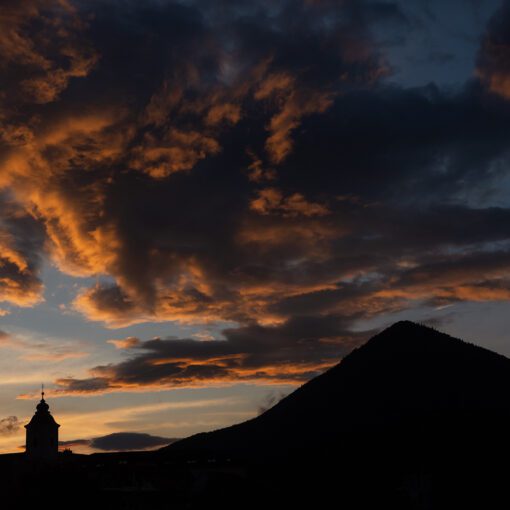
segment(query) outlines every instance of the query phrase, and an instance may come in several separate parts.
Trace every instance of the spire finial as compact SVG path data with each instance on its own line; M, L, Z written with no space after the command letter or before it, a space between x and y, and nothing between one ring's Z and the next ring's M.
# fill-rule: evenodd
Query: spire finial
M41 395L43 401L44 399L44 394L45 396L44 387L44 383L42 383L41 386Z

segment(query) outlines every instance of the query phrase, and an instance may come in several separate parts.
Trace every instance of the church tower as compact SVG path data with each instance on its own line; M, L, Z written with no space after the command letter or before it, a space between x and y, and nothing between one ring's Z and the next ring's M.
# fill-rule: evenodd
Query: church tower
M44 388L41 393L41 400L36 408L36 412L29 423L25 425L26 431L26 456L32 459L43 460L51 460L56 458L58 453L58 430L60 426L49 412L49 407L44 398Z

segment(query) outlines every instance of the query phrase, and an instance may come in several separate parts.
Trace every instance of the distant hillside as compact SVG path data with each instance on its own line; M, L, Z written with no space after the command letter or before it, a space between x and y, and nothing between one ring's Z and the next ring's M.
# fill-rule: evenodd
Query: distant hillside
M183 452L208 455L245 456L280 456L309 450L313 452L349 449L357 442L362 450L369 444L379 450L385 441L396 441L397 449L406 448L402 442L417 442L417 436L436 445L444 440L454 444L461 428L463 436L489 422L494 429L510 417L510 360L498 354L439 332L431 328L405 321L394 324L348 355L341 363L304 385L260 416L244 423L212 432L199 434L173 444L162 450L168 453Z

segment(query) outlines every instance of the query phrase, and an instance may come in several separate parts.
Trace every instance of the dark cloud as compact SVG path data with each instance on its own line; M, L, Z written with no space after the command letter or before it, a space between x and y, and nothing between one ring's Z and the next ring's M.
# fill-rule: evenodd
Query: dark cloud
M498 101L494 103L487 99L477 84L468 84L465 89L453 94L443 92L433 85L419 89L406 90L383 87L371 91L355 92L339 97L331 108L320 117L307 118L295 144L296 149L290 157L289 164L279 170L279 180L285 187L292 186L307 190L308 196L319 195L325 192L348 196L364 197L366 201L378 201L411 205L427 203L441 204L465 199L471 193L481 195L490 188L505 171L505 165L497 165L508 156L508 141L504 129L509 113L509 106ZM312 165L314 170L313 179L307 179Z
M7 125L2 137L7 143L22 143L32 136L30 129L16 122L23 118L27 119L38 110L37 105L43 105L57 101L72 79L85 77L96 62L97 55L82 36L87 23L78 13L76 7L67 1L43 0L28 0L22 3L10 0L2 2L2 16L0 20L0 49L2 76L3 76L0 98L0 120L5 120Z
M91 441L90 439L75 439L77 440L59 441L59 448L62 449L71 449L74 447L79 446L77 447L84 446L89 446L89 445Z
M16 416L10 416L0 420L0 435L10 435L16 433L21 428L21 424Z
M21 306L30 306L40 301L42 292L42 283L39 276L40 262L44 244L44 233L40 224L26 211L12 200L6 192L0 195L0 302L5 301Z
M143 433L125 432L119 432L92 439L90 445L93 448L105 451L122 450L142 450L167 445L177 440Z
M247 381L300 382L333 363L366 336L356 332L360 322L380 314L439 303L508 299L508 161L510 106L506 99L506 27L509 17L507 2L488 26L478 56L477 75L461 87L444 91L435 84L410 89L387 83L392 71L373 34L378 25L408 27L414 22L393 2L279 0L247 2L53 2L33 0L22 5L8 1L8 36L0 36L1 69L10 77L0 87L0 185L5 192L0 229L0 300L28 306L41 299L40 259L46 255L67 275L96 277L96 285L81 290L73 302L76 310L113 328L153 320L193 323L231 321L237 325L223 330L223 340L163 339L120 343L130 349L129 360L93 368L89 378L59 380L61 391L96 392L130 388Z
M328 110L337 94L354 86L370 87L385 70L379 55L370 44L366 23L356 2L315 4L307 2L284 1L256 6L224 4L217 10L204 1L187 5L171 2L127 3L103 2L52 11L46 2L33 0L32 9L15 8L18 31L44 68L53 69L63 46L73 48L73 54L86 51L69 34L69 40L35 51L38 32L30 29L31 20L42 11L62 27L63 37L77 19L90 21L80 24L81 39L94 50L96 57L76 80L64 80L51 102L58 101L58 107L40 107L38 123L23 122L20 142L7 141L5 163L12 192L44 224L51 256L64 271L85 275L105 273L117 280L115 285L90 290L77 305L89 314L169 317L184 314L207 314L207 303L218 299L200 290L195 282L176 289L182 275L203 271L192 262L201 246L235 248L239 220L248 208L253 189L242 170L249 166L249 144L269 165L282 163L294 149L293 136L305 118ZM162 204L190 211L177 222L162 218ZM293 194L282 202L286 208L307 207L306 196ZM197 187L208 188L209 194L196 193ZM201 175L189 175L189 171L202 168ZM166 289L169 295L158 296L158 288ZM221 292L232 293L221 281ZM127 192L132 197L129 209L125 197ZM139 270L151 267L153 275ZM173 181L156 182L171 176Z
M355 333L347 329L354 319L331 315L318 316L296 316L279 326L262 326L255 324L223 330L224 339L204 341L177 338L148 340L132 347L132 357L123 362L95 367L91 371L95 376L88 379L59 379L54 394L99 393L107 391L128 391L146 387L182 387L207 384L217 384L251 382L259 382L279 384L303 382L316 375L328 367L338 362L339 357L368 338L371 332Z
M144 433L128 432L119 432L103 436L98 437L91 439L80 439L68 441L60 441L58 445L62 448L71 448L77 446L87 446L94 449L102 451L119 451L142 450L153 449L157 447L162 447L178 440L174 438L167 438Z
M503 0L501 7L492 18L488 25L485 35L482 42L478 58L478 66L477 70L480 77L487 87L490 92L501 96L506 99L510 98L510 4L507 0Z
M108 389L110 385L107 379L98 377L91 378L82 380L78 380L70 378L64 378L59 380L59 383L66 386L70 392L77 393L87 393L100 392Z

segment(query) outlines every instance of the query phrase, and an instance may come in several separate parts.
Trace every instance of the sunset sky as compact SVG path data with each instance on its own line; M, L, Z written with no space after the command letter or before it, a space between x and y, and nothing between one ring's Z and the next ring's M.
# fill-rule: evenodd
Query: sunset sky
M0 0L0 452L17 451L24 442L23 428L35 410L42 382L63 441L70 441L74 451L93 451L87 440L118 432L139 432L172 439L245 421L333 364L380 329L402 318L423 322L509 356L510 277L510 2L487 0Z

